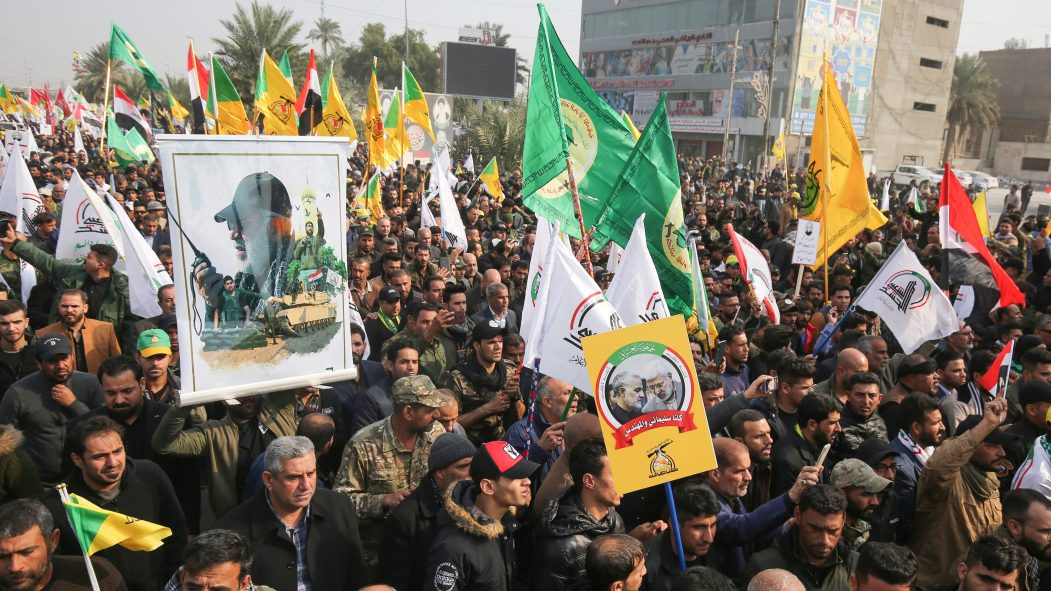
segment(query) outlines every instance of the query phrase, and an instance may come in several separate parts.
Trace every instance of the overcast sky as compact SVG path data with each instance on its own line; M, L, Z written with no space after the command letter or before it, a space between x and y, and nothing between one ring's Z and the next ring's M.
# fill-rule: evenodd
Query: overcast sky
M108 38L110 21L115 21L127 32L159 73L183 74L188 36L192 36L198 53L205 54L216 47L211 39L224 33L218 21L234 12L235 0L179 0L159 3L152 0L60 0L48 3L6 0L4 8L3 48L0 52L0 82L19 87L30 83L39 87L47 80L53 89L72 80L72 51L86 52L95 44ZM527 0L332 0L325 0L325 14L341 23L346 42L357 41L363 23L378 22L400 31L404 23L403 1L407 1L410 27L425 29L429 43L456 40L458 29L465 24L487 20L504 24L505 31L511 34L510 44L531 61L538 19L535 3ZM1051 2L1036 0L966 0L958 51L963 52L1002 48L1005 40L1014 37L1028 39L1034 47L1044 46L1045 33L1051 33ZM549 0L547 8L569 53L576 59L580 32L580 2L572 0ZM274 4L291 8L304 23L303 36L320 14L319 0L282 0Z

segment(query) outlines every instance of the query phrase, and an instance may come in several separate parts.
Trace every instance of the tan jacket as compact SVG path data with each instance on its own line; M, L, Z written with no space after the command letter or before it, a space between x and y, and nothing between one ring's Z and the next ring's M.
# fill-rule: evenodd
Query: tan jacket
M918 482L914 527L910 546L917 555L918 567L917 588L926 589L936 584L954 582L956 577L949 570L969 547L972 541L985 534L993 532L1001 523L1002 517L999 493L995 490L998 481L992 473L988 475L994 490L990 499L980 501L966 484L960 469L966 464L981 441L973 429L961 435L948 440L938 447L923 469Z
M121 351L112 323L85 318L80 334L83 344L86 360L86 372L95 374L102 363L110 357L120 355ZM70 339L73 346L73 356L76 363L76 348L74 335L60 321L45 327L37 332L38 336L53 334L66 334Z

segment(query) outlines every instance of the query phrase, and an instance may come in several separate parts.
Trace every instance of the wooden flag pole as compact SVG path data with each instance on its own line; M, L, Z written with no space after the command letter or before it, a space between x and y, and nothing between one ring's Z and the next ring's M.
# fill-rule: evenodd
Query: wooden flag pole
M99 145L100 154L103 158L104 162L108 168L108 158L106 154L106 137L108 125L108 111L110 90L111 78L111 60L107 59L107 63L104 98L104 109L102 114L104 119L101 132L100 147Z
M797 297L800 295L801 290L802 282L805 266L800 264L798 269L796 282L794 295Z
M572 198L572 202L575 216L578 222L581 235L581 240L585 256L585 268L590 276L594 277L590 249L588 243L588 235L585 229L578 189L572 167L571 159L567 157L566 161L567 167L567 171Z

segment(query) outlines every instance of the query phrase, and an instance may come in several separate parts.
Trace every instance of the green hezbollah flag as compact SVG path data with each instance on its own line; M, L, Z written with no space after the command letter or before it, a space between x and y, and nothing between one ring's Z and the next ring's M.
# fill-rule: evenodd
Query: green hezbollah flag
M538 4L540 19L527 107L527 122L523 159L525 205L538 214L552 221L560 221L563 231L579 239L580 231L574 214L566 167L567 156L571 158L586 230L595 225L620 171L624 159L635 144L634 138L619 114L595 93L573 63L554 30L543 4Z
M131 164L141 164L140 160L136 156L135 151L129 144L122 129L116 123L112 114L108 115L107 120L106 141L108 146L114 150L114 156L118 164L123 168Z
M123 61L139 69L145 79L149 89L163 92L164 88L157 74L145 59L138 49L122 29L115 24L112 24L109 54L109 58Z
M156 159L151 148L136 128L132 128L125 135L126 142L133 152L137 160L144 162L151 163Z
M666 96L663 92L640 138L632 150L610 194L607 206L600 216L593 243L604 244L610 240L622 246L626 246L639 215L645 213L649 252L657 269L661 286L672 314L681 314L688 319L693 315L694 299L692 265L688 250L681 201L681 192L676 153L667 114Z
M289 82L289 84L294 86L293 79L293 75L287 50L285 50L279 63L278 67L282 73Z

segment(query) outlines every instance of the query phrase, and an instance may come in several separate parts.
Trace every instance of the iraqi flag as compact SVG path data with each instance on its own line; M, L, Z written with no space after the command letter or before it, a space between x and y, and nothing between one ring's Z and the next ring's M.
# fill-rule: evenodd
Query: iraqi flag
M126 132L136 128L144 139L150 135L150 128L148 123L144 119L136 106L118 85L114 85L114 99L113 108L115 120L119 127Z
M987 371L978 379L978 384L990 393L992 397L996 398L1005 395L1008 383L1013 356L1013 350L1015 341L1011 340L1001 351Z
M768 263L759 249L746 238L735 231L731 224L727 224L726 229L731 236L734 250L738 260L742 276L751 287L754 300L761 304L766 314L774 324L780 324L780 312L773 291L772 275Z
M958 179L946 163L942 182L940 187L939 216L940 240L942 248L942 281L949 285L972 285L977 297L981 291L990 290L998 294L993 309L1015 304L1025 307L1025 297L1014 282L995 259L986 245L973 207ZM974 312L984 314L989 311L975 309ZM983 298L975 297L976 303Z
M299 116L299 134L303 136L310 135L313 129L323 120L324 109L320 91L320 84L316 68L314 51L310 50L309 64L303 88L296 101L296 109Z
M203 64L197 57L191 39L188 51L187 60L187 73L193 118L193 132L197 134L205 133L206 125L205 108L210 80L208 71Z

